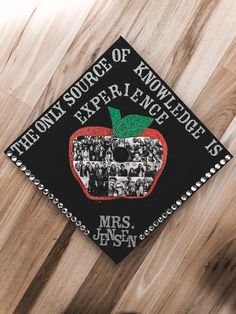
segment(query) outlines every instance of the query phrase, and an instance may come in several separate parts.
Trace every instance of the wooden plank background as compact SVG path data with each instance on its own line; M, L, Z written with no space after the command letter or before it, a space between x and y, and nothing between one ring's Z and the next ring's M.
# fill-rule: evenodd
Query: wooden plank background
M188 105L215 135L220 138L232 154L236 155L236 0L39 0L17 1L0 1L0 143L1 147L0 164L1 199L0 206L0 313L38 313L42 314L61 313L111 313L115 314L134 313L140 314L153 313L236 313L236 159L234 159L159 228L121 263L116 265L57 211L54 205L35 188L3 154L3 149L13 141L18 134L28 126L114 42L121 35L126 38L142 56Z

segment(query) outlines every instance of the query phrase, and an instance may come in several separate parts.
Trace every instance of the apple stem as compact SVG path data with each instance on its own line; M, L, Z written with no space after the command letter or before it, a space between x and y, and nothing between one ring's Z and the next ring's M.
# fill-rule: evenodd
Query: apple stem
M120 110L115 108L111 107L108 106L108 108L110 116L112 123L113 128L121 119L121 117Z

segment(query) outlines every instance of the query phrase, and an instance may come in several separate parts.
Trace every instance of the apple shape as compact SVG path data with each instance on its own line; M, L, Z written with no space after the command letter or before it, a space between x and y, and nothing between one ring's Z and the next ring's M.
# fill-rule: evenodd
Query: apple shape
M84 127L79 129L71 135L69 143L69 159L72 172L75 178L79 183L84 193L89 199L96 200L113 200L118 198L137 199L147 197L151 194L157 183L165 166L167 157L167 145L165 139L159 131L147 127L152 123L153 119L149 117L137 115L128 115L122 118L119 109L108 107L112 122L113 129L107 127L95 126Z

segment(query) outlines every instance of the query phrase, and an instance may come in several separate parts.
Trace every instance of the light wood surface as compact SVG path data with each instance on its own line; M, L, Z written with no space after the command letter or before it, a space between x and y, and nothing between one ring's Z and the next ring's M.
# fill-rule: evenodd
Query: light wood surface
M236 0L230 0L88 0L44 0L0 1L0 136L1 153L0 158L0 194L0 313L38 313L42 314L61 313L111 313L115 314L128 313L150 314L163 313L236 313L236 162L235 158L211 180L120 264L116 265L90 240L82 234L57 211L52 203L42 196L3 154L3 149L78 78L121 34L130 43L188 105L215 135L219 137L232 154L236 156Z

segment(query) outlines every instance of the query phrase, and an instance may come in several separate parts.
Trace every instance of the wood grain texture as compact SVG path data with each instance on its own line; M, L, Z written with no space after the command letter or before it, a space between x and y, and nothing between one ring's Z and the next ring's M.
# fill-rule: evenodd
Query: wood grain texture
M53 204L41 195L23 175L1 153L0 158L0 228L0 313L60 313L105 314L138 313L142 314L171 313L236 313L236 163L234 159L121 263L116 265L58 212ZM142 56L167 82L216 136L220 138L235 156L236 148L236 2L232 0L150 0L146 1L136 0L56 1L36 0L0 2L0 40L1 44L0 59L0 143L2 150L22 131L28 126L84 72L120 35L124 36Z
M34 9L22 29L21 32L13 46L9 56L0 76L0 83L3 89L29 105L34 106L48 83L57 66L68 49L71 43L87 15L93 3L93 0L79 1L71 0L69 2L62 0L56 1L40 1L38 5ZM20 2L13 1L18 5L21 13ZM28 86L27 90L24 86Z

